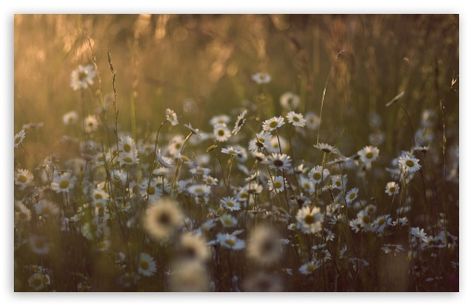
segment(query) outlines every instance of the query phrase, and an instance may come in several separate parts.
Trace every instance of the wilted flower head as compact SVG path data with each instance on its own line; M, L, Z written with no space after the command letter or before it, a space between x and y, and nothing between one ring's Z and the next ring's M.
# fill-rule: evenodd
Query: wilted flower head
M176 113L172 110L168 108L166 110L166 120L173 126L175 126L179 124Z
M234 129L233 127L232 134L234 135L238 134L238 133L241 129L245 123L246 122L246 118L247 110L245 109L239 114L236 121L235 122Z

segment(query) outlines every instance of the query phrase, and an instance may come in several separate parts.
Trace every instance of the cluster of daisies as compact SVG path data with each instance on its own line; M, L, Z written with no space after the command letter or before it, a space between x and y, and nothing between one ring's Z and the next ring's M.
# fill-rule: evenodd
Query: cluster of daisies
M262 120L243 109L210 118L208 126L196 127L181 123L176 113L169 108L162 115L162 122L153 133L136 139L124 131L114 131L102 113L86 114L70 111L61 118L72 133L63 139L78 155L65 161L53 155L45 157L42 163L34 169L16 168L15 173L15 253L28 251L30 263L14 269L27 277L21 281L23 290L57 290L61 284L53 265L46 259L55 252L65 252L59 247L58 236L78 235L85 241L81 245L102 254L117 276L113 279L116 290L139 290L144 283L148 291L238 291L337 290L338 278L354 280L376 262L364 252L359 252L358 241L364 237L374 238L376 247L369 252L405 258L414 267L405 272L425 282L441 282L446 275L423 266L427 257L446 253L457 254L458 238L447 230L447 217L442 213L427 231L418 221L410 219L413 200L409 192L422 169L421 155L428 152L432 137L433 116L430 110L423 114L414 147L402 152L387 165L381 163L379 146L383 141L379 116L370 117L370 144L348 155L331 145L313 140L322 120L314 113L298 113L301 101L297 94L287 92L279 98L283 114ZM71 75L71 87L75 90L83 90L93 86L96 73L93 65L79 66ZM374 201L365 181L376 168L386 173L380 194L384 196ZM70 275L77 275L74 290L100 290L90 273L71 268ZM257 73L251 78L260 86L270 82L272 77L265 73ZM15 137L15 148L20 148L31 126L26 126ZM458 269L458 259L453 254L448 271ZM452 171L457 171L458 164L452 164Z

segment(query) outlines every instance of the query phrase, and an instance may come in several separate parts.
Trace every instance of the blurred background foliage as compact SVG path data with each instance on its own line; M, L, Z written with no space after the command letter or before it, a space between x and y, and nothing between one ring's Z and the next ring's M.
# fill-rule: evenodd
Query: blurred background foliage
M458 93L455 89L458 72L458 15L16 15L15 21L15 132L28 122L44 122L44 128L26 143L24 150L35 153L26 158L24 167L33 165L53 148L59 151L58 142L64 131L60 116L70 110L79 111L81 96L69 87L70 73L77 65L91 63L92 56L96 57L104 94L111 93L111 75L107 60L107 51L111 52L117 75L118 102L121 128L129 131L134 121L138 133L156 129L166 107L174 108L184 122L189 122L198 127L204 127L209 117L238 106L257 103L258 88L251 80L251 75L259 70L269 72L273 79L267 89L272 104L265 104L266 117L280 112L278 101L282 92L291 91L301 95L302 110L319 112L323 88L327 85L321 140L351 151L368 142L369 126L367 122L369 113L376 112L381 115L387 139L381 151L392 155L401 148L407 149L411 141L407 134L413 135L400 108L386 108L385 103L404 90L403 101L416 125L423 109L439 110L439 99L444 103L449 138L458 137ZM86 99L89 113L98 105L92 92ZM136 105L135 117L131 116L130 107Z

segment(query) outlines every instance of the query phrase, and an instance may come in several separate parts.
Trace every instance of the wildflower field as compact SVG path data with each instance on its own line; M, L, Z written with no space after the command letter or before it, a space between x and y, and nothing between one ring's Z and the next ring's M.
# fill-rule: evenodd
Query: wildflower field
M14 291L458 291L459 285L459 60L458 15L15 15L14 26Z

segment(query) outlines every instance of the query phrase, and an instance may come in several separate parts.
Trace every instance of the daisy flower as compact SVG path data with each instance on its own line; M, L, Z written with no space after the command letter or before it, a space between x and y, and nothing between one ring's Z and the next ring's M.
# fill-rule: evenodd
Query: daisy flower
M311 207L303 207L297 212L296 219L298 223L299 228L305 233L310 233L314 234L320 232L322 229L323 216L320 212L320 209L317 207L309 208Z
M315 148L325 153L331 153L336 155L340 155L340 153L338 149L333 146L330 145L325 143L319 143L315 145L314 144L314 149Z
M365 146L365 147L357 152L358 156L359 156L361 161L369 168L371 167L371 163L377 159L379 155L379 150L377 147L369 146Z
M264 265L268 265L276 263L281 258L282 254L282 245L280 237L277 231L274 229L265 225L257 225L250 234L248 241L247 254L248 258L259 264Z
M334 189L342 190L343 189L346 187L347 179L345 175L332 175L331 178L331 187Z
M322 264L318 261L311 261L304 264L299 268L299 272L302 274L307 275L309 275L316 271L321 265Z
M230 138L231 134L230 130L228 128L225 124L218 124L214 126L214 128L213 133L216 140L216 141L220 142L224 142L228 140Z
M150 236L156 240L166 240L179 228L183 225L184 217L176 201L167 198L163 198L152 204L146 209L143 221L144 228Z
M255 137L251 140L250 140L248 148L250 152L259 152L265 148L265 147L269 147L271 136L268 132L262 131L258 133L257 133Z
M296 127L304 127L306 124L306 120L303 116L303 115L299 113L295 113L293 110L286 115L286 117L289 123Z
M310 112L305 115L305 119L307 128L311 130L315 130L318 128L319 128L321 121L320 117L319 117L314 113Z
M128 136L121 136L119 142L118 147L119 145L119 150L122 152L129 154L136 150L136 147L135 142L132 137Z
M246 118L247 110L245 109L239 114L236 121L235 122L234 127L231 133L234 135L238 134L241 129L245 123L246 122Z
M280 104L284 109L289 110L293 110L295 109L299 106L300 102L300 97L297 95L291 92L287 92L283 94L282 94L280 98Z
M210 120L210 124L215 127L217 125L228 125L230 122L230 117L226 115L219 115L212 117Z
M99 188L97 188L93 190L92 195L93 203L96 205L103 205L107 204L109 198L109 194L103 190Z
M227 228L231 228L236 226L238 222L236 218L228 214L225 214L221 216L220 219L219 219L222 225Z
M129 166L138 164L139 161L137 152L135 151L129 152L131 153L120 152L118 159L119 162L121 166Z
M28 279L28 285L35 291L41 291L47 288L50 284L50 278L48 274L44 272L40 271L41 272L36 272L31 275Z
M167 121L173 126L175 126L179 124L178 119L176 113L172 110L168 108L167 108L165 112L165 116Z
M358 188L352 188L351 190L346 193L345 199L347 204L351 204L358 196L358 192L359 192Z
M155 274L157 270L156 263L152 256L146 253L141 253L139 254L138 263L138 273L146 277L149 277Z
M72 125L77 123L79 118L79 117L76 111L70 111L63 115L62 119L65 126L66 125Z
M210 186L203 184L195 184L197 185L192 185L187 188L187 190L192 196L197 197L207 197L210 193L211 189Z
M210 250L204 237L200 235L188 232L182 235L180 241L180 248L183 255L186 259L191 260L196 260L202 262L204 262L208 260L211 254Z
M268 180L268 187L270 191L274 191L276 193L282 192L284 189L285 184L287 184L282 176L277 176Z
M91 133L97 130L99 125L99 123L97 117L94 115L88 115L84 120L84 129L86 133Z
M309 171L308 176L311 181L316 184L320 183L323 180L329 177L330 173L328 169L323 169L323 167L319 165L313 168Z
M262 126L264 131L269 132L273 131L283 126L284 124L284 118L281 116L277 116L279 117L273 117L264 121Z
M273 153L268 157L268 161L267 161L271 168L279 170L289 170L291 167L291 159L287 154Z
M371 225L371 230L377 234L379 235L383 234L387 226L391 226L392 224L392 220L390 216L388 215L382 215L384 216L380 216L373 221Z
M405 152L399 158L399 167L403 173L413 174L420 170L421 166L419 163L419 159L415 158L411 153Z
M385 189L385 193L391 196L398 194L400 189L399 185L396 182L392 181L387 183Z
M96 72L93 65L89 65L83 66L84 65L79 65L76 69L72 71L71 76L70 86L71 86L73 90L85 89L89 87L91 85L93 85L94 81L93 81L96 75Z
M220 204L222 208L232 211L238 211L241 209L240 204L235 197L225 197L220 200Z
M51 184L51 189L54 191L58 193L64 192L68 192L73 188L75 183L75 179L70 172L65 172L61 174L55 173L53 180Z
M252 80L258 84L266 84L270 82L271 80L271 76L267 73L263 72L259 72L252 75Z
M32 184L34 177L32 173L29 170L25 169L18 169L15 174L15 185L16 185L22 190L26 188Z
M242 240L236 237L237 236L233 234L223 233L218 233L217 236L217 240L220 245L226 248L233 250L240 250L244 248L245 248L245 241Z
M424 229L417 227L411 227L410 230L411 239L417 240L423 243L425 243L429 242L429 239L427 235L424 230Z

